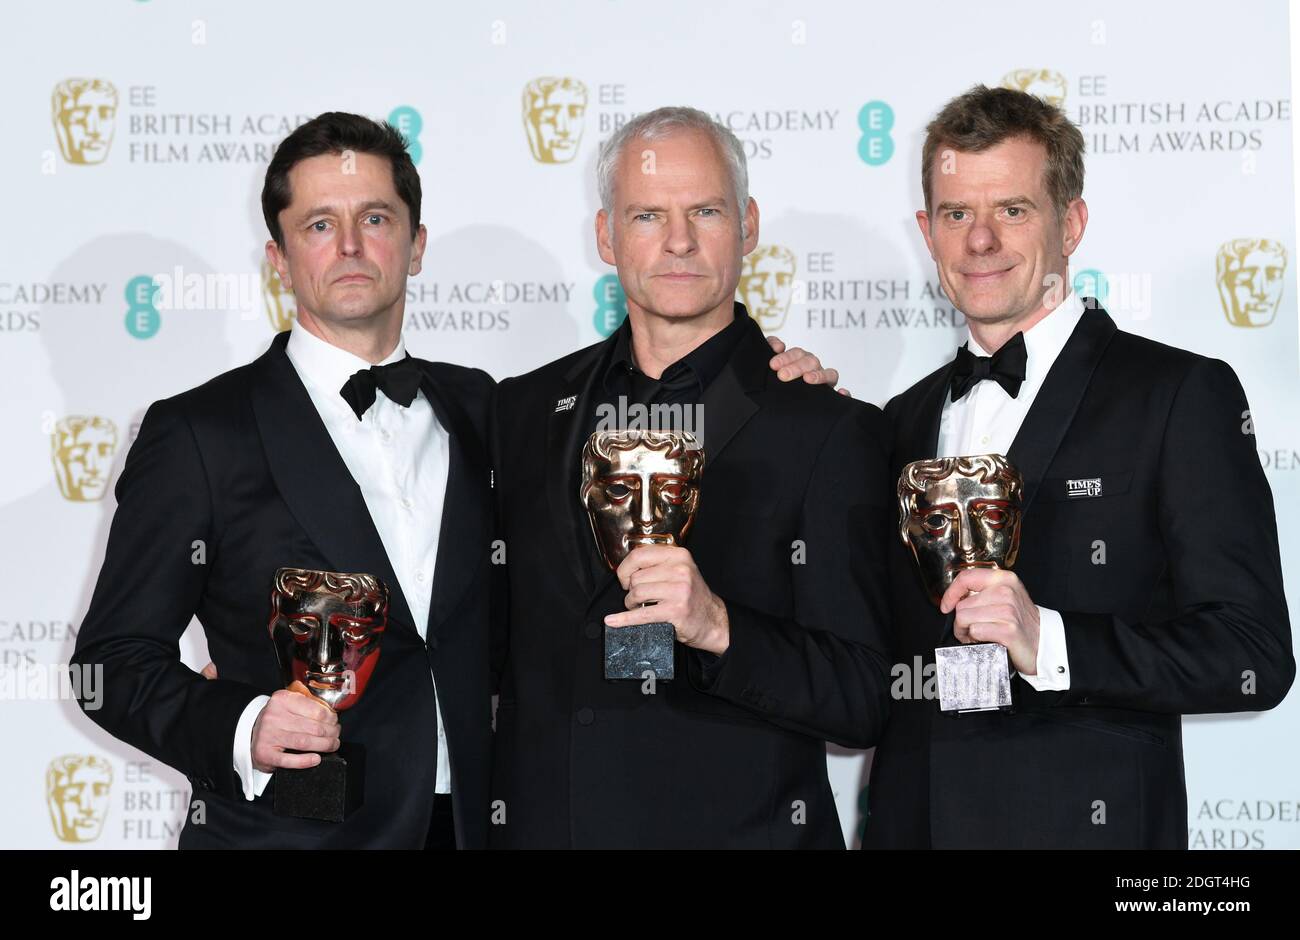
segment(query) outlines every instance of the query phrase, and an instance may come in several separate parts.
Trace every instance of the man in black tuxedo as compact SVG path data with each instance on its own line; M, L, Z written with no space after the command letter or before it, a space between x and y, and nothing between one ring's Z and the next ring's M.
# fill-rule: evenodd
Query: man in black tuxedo
M295 292L299 319L259 359L148 409L117 486L118 505L96 591L78 634L75 662L104 664L103 708L86 714L116 736L188 775L207 817L191 814L180 836L180 847L482 847L486 842L491 714L488 664L492 518L486 432L493 382L486 372L407 357L401 337L406 278L419 272L425 243L419 177L396 130L355 115L327 113L301 126L281 144L267 171L262 203L272 238L266 249L285 286ZM285 691L268 632L272 576L282 566L374 574L390 589L390 611L377 665L358 704L337 715L306 696ZM277 816L272 813L273 770L314 766L343 739L366 749L364 804L341 824ZM194 615L204 627L217 678L205 679L179 662L178 640Z
M617 270L627 297L628 319L609 339L500 385L493 439L497 495L508 554L510 629L493 653L505 663L494 746L492 844L507 847L844 847L827 774L825 740L861 748L875 743L887 706L885 543L893 503L888 496L885 424L879 409L804 383L781 384L767 366L768 350L758 326L734 299L743 256L758 244L758 209L748 195L743 148L731 133L697 110L671 107L637 117L606 143L597 166L603 205L596 219L597 249ZM695 427L659 427L700 432L705 458L698 514L684 546L637 546L612 573L603 563L579 495L582 446L604 417L633 413L639 405L680 406L678 414L703 416ZM653 621L675 625L675 677L670 681L604 679L603 629Z
M936 611L901 540L894 537L890 565L899 662L934 664L934 647L956 641L1001 643L1012 661L1015 710L948 716L926 698L896 700L871 773L864 847L1187 847L1187 814L1181 743L1181 714L1267 710L1283 699L1295 674L1271 494L1257 456L1244 393L1229 365L1120 331L1103 308L1069 290L1068 260L1084 234L1082 135L1057 108L1022 92L978 86L947 104L927 129L921 172L926 209L916 216L947 296L968 320L970 339L955 359L891 400L885 410L893 425L892 478L913 459L1002 452L1022 473L1025 485L1022 540L1015 572L971 569L958 574Z

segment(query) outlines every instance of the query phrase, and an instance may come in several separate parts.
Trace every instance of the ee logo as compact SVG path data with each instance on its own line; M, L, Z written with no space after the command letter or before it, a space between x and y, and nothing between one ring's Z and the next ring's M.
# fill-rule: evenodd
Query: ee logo
M1094 298L1097 304L1103 305L1107 303L1109 295L1109 283L1104 273L1099 270L1090 268L1078 271L1073 278L1072 287L1076 295L1081 298Z
M858 124L863 133L858 144L858 153L861 160L871 166L880 166L887 162L894 154L894 141L890 135L894 122L894 114L891 107L883 101L875 100L863 105L858 114Z
M402 135L406 141L407 149L413 164L419 165L422 154L422 146L418 140L423 124L421 116L417 110L408 106L400 106L392 110L388 117L388 123L392 124Z
M130 334L138 339L149 339L157 333L161 324L161 315L154 306L155 296L159 288L155 285L151 276L141 275L131 279L127 284L125 292L128 308L125 319L125 327Z
M597 333L603 337L607 337L620 327L627 315L626 296L617 276L613 274L608 274L601 277L596 281L593 292L597 305L593 320Z

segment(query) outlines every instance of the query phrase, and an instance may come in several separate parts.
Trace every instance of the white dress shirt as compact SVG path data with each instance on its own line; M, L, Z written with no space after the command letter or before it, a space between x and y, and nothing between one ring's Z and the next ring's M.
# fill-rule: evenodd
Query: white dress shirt
M360 421L339 392L353 372L370 367L370 363L319 338L298 325L293 326L285 351L302 381L333 442L360 490L422 639L426 636L442 515L449 470L449 438L422 391L408 407L401 407L380 391ZM263 792L271 776L252 767L251 738L255 720L270 697L261 695L246 707L237 726L234 744L234 766L242 782L245 799L252 800ZM436 793L451 793L448 754L442 717L435 690L437 748ZM407 355L401 339L395 349L380 365L398 361Z
M1084 305L1073 290L1058 307L1024 333L1027 358L1026 375L1017 397L1013 398L994 380L980 381L962 398L953 403L946 390L940 423L937 456L967 456L992 453L1007 454L1048 373L1084 313ZM1039 606L1040 628L1036 675L1019 674L1038 691L1061 691L1070 689L1070 677L1063 621L1059 612ZM992 356L974 338L967 329L967 346L976 356Z

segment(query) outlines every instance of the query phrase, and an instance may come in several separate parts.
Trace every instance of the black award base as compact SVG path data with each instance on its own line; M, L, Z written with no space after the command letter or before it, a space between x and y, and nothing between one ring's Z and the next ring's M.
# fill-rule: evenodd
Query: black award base
M674 679L674 649L675 629L671 623L660 622L615 628L604 626L604 675L606 679L626 679L645 680L651 673L657 682Z
M342 822L362 804L364 793L365 761L364 748L356 744L343 743L338 751L321 755L321 762L315 767L304 769L277 769L274 774L273 811L275 815L311 819L329 822Z

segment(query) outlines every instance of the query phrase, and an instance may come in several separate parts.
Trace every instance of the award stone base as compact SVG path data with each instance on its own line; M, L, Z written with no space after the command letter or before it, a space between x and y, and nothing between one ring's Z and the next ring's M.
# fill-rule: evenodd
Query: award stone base
M645 680L651 672L657 682L674 679L674 650L675 628L671 623L658 622L615 628L604 626L604 675L606 679L626 679Z
M321 755L321 762L315 767L303 769L279 768L273 775L273 811L275 815L319 820L329 822L342 822L362 804L364 793L365 761L364 748L356 744L342 743L338 751Z

